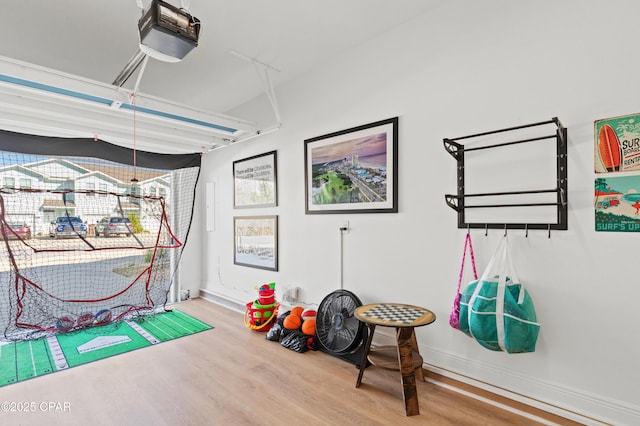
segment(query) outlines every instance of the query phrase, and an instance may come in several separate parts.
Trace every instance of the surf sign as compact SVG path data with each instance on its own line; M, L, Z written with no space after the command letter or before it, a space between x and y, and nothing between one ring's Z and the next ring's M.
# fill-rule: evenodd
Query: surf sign
M640 171L640 114L627 115L594 121L594 130L595 142L594 146L595 172L600 173L635 171Z

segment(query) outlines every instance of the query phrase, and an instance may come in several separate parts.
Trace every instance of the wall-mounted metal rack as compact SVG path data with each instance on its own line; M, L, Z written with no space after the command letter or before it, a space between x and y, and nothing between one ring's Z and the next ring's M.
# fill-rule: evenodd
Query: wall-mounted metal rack
M563 127L558 118L555 117L548 121L497 130L451 139L445 138L443 141L445 150L457 161L457 195L445 194L446 204L458 213L458 228L503 229L524 229L528 234L529 229L557 230L567 230L567 129ZM470 194L465 192L465 154L474 151L497 148L512 145L535 142L554 138L556 142L556 188L513 191L474 193ZM556 223L489 223L467 222L465 215L466 209L525 207L542 207L545 206L556 206L557 218ZM537 127L546 125L548 129L550 124L555 124L555 134L547 134L504 142L490 144L476 147L467 148L458 141L483 137L491 139L491 135L518 131L531 128L534 133ZM472 204L471 199L479 199L486 197L499 198L503 196L518 196L530 194L543 194L545 193L556 193L555 202L530 202L516 203Z

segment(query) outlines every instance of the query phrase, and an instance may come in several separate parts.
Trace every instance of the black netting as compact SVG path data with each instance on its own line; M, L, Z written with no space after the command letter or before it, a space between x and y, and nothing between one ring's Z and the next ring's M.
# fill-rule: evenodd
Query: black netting
M155 311L166 303L190 226L196 185L200 171L199 162L178 169L145 167L88 157L39 155L27 150L29 154L0 151L0 290L0 325L6 339L12 340L39 337L44 334L86 327ZM166 167L168 158L163 154L161 166Z

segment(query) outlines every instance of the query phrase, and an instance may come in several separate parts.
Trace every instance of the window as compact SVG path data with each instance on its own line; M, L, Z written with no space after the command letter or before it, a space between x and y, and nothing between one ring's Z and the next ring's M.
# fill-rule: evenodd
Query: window
M149 190L149 195L155 197L156 195L156 187L150 187Z
M107 189L107 184L105 183L99 183L98 186L99 191L102 193L98 194L103 197L106 197Z
M129 200L131 203L139 205L140 203L140 198L136 197L141 194L140 193L140 187L137 185L132 185L130 189L130 195Z
M20 188L23 189L28 189L32 188L31 179L25 178L21 178L19 181Z
M4 177L3 180L3 188L5 188L5 192L13 192L13 190L11 189L15 188L15 178L11 177Z
M3 180L3 187L9 188L13 188L15 185L15 178L11 177L4 177Z
M69 190L74 191L75 189L75 182L72 180L67 180L62 183L61 188L64 190ZM65 197L67 202L75 203L75 192L69 192L71 193L67 193Z
M162 197L166 197L166 188L160 187L159 190L159 195Z
M89 192L85 195L90 196L95 196L95 192L92 191L95 191L95 184L93 183L85 183L85 189L91 192Z

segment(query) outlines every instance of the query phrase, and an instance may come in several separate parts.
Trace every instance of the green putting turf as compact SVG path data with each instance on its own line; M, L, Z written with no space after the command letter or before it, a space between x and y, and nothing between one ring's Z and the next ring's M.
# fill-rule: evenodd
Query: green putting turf
M0 343L0 386L3 386L105 358L207 330L213 327L176 309L170 311L122 322L70 332L51 337L28 341Z

